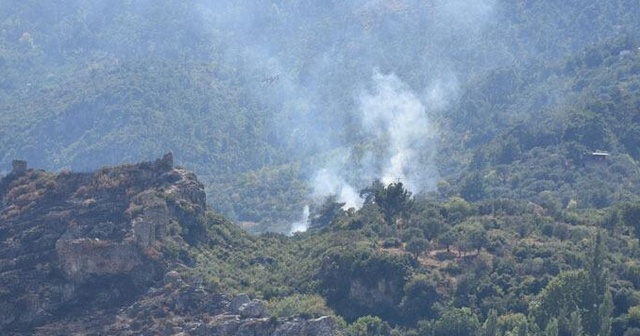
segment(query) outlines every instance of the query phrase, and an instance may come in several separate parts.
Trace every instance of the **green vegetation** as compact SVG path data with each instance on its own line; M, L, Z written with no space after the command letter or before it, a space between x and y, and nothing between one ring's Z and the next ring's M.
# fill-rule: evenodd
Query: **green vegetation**
M407 1L406 5L382 5L371 1L355 4L332 1L322 6L305 1L278 3L243 1L211 8L197 1L141 1L114 6L100 2L89 5L81 1L52 2L8 0L0 4L0 110L0 167L8 167L13 158L26 158L34 168L92 170L101 166L153 158L172 150L178 162L195 171L206 184L211 206L231 219L248 223L252 230L286 232L290 223L297 219L310 194L309 177L342 149L353 149L353 160L366 160L357 153L364 148L374 153L383 153L384 140L373 142L361 128L356 96L369 83L373 67L384 73L395 73L413 92L423 92L435 82L454 83L455 94L439 97L449 103L446 111L428 112L440 142L434 158L445 185L468 201L498 198L525 199L541 204L543 196L563 206L574 200L578 207L606 207L618 202L636 200L638 147L637 110L640 69L637 50L640 16L635 1L551 1L531 3L490 0L458 16L459 3ZM591 151L608 150L612 155L611 169L584 166ZM371 181L359 181L360 190L368 186ZM350 172L356 181L360 172Z
M197 261L194 267L184 269L185 277L202 277L209 286L234 293L244 292L268 300L268 309L277 316L315 317L334 314L349 323L344 332L348 335L378 334L383 335L617 335L639 328L640 284L637 279L640 268L636 261L640 245L635 235L634 223L626 223L619 214L637 203L602 210L566 208L548 209L522 201L487 200L469 203L456 197L445 202L411 195L403 201L413 204L402 216L384 218L386 203L372 202L360 209L336 216L327 224L307 233L298 233L291 237L278 234L255 236L245 233L221 217L209 213L207 229L211 238L188 252ZM424 222L432 218L435 211L443 229L428 240L424 237ZM377 182L370 188L380 188L379 194L397 193L398 184L382 186ZM617 219L615 231L606 228L614 213ZM408 192L401 187L400 194Z
M640 86L640 7L636 1L488 1L459 17L458 1L338 2L234 2L209 13L196 1L130 1L121 6L88 6L82 1L8 1L0 3L0 164L8 168L12 159L25 157L35 168L86 170L104 165L155 157L172 149L179 163L196 172L205 184L212 211L183 236L197 243L187 251L168 244L164 253L196 261L180 270L185 277L201 278L205 285L235 294L243 292L266 300L275 316L336 314L347 323L345 335L640 335ZM372 69L397 75L411 92L430 97L434 81L446 83L435 88L453 92L424 101L437 144L415 157L431 157L439 175L430 177L428 190L409 190L407 180L385 184L364 171L386 149L389 138L373 139L362 129L356 96L371 85ZM336 194L310 205L309 232L284 235L310 200L312 174L338 158L360 164L346 176L360 189L364 205L348 210ZM6 196L20 204L33 204L40 196L35 185L56 186L50 175L42 173L32 182ZM123 188L127 179L105 170L96 182L102 187ZM21 209L4 209L1 216L16 216ZM232 19L247 16L255 20L244 25ZM132 217L141 210L132 206L128 211ZM236 222L256 234L244 232Z

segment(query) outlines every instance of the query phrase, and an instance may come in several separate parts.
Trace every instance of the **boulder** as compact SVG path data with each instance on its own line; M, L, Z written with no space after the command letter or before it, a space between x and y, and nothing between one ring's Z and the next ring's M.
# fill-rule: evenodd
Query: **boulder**
M257 300L252 301L241 305L239 309L239 315L243 318L262 318L265 314L265 309L264 305L261 301Z

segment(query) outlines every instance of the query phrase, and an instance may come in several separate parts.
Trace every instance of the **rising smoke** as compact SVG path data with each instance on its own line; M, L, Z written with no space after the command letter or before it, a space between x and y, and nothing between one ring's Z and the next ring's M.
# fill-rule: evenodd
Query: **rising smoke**
M383 74L376 70L372 76L372 88L359 93L357 98L359 106L357 112L367 149L363 150L357 158L338 155L327 162L326 166L315 173L312 181L315 199L320 199L330 195L335 195L338 202L345 203L346 208L353 207L358 208L363 204L352 182L360 188L378 178L385 184L401 181L412 192L427 190L435 186L438 174L434 161L437 148L438 130L429 119L429 112L425 106L429 106L434 109L443 107L448 93L437 83L428 93L429 104L424 104L412 90L394 74ZM352 172L358 172L357 177Z
M5 53L3 86L8 98L18 91L30 99L13 98L23 108L11 110L39 115L34 125L21 125L23 116L7 118L2 139L5 165L18 154L36 166L58 169L68 164L81 169L161 154L169 147L191 156L184 164L209 175L217 164L209 154L223 150L207 146L223 142L207 126L237 112L239 125L257 115L269 126L249 125L236 131L237 138L247 137L243 130L256 131L254 150L248 152L260 157L240 168L231 164L212 171L244 172L269 165L299 163L310 185L309 202L333 194L348 207L359 207L358 190L377 178L385 182L403 181L412 192L432 189L438 174L434 164L440 130L435 114L446 113L447 104L456 100L471 77L481 77L493 68L515 61L526 65L526 57L544 50L551 55L578 49L637 24L632 1L623 1L617 6L598 6L596 0L589 0L591 8L611 7L615 12L599 13L599 17L615 16L616 26L595 22L580 36L547 39L545 32L576 32L583 20L567 22L558 7L584 14L584 5L538 1L458 0L379 0L273 1L245 0L128 1L122 6L114 6L108 1L29 2L3 1L0 22L4 23L0 37ZM60 111L46 107L47 95L31 101L30 81L47 78L47 86L64 87L63 82L82 86L86 75L108 88L116 77L130 74L150 82L133 84L145 92L143 101L137 93L122 99L105 92L83 102ZM153 85L160 77L185 71L191 72L173 84L197 89L160 100L146 98L164 95L165 85ZM203 127L169 137L158 130L184 116L185 131L197 119ZM548 18L541 24L523 17L529 10L548 10ZM137 131L144 127L149 133L140 138L124 137L123 126ZM155 71L144 64L165 64L176 72ZM289 221L293 216L287 211L273 210L277 219ZM27 40L19 40L25 32L34 38L25 54ZM24 59L24 71L14 67L13 59ZM120 118L111 118L119 111L133 111ZM88 87L77 94L94 95ZM243 161L251 161L254 155L245 155ZM50 111L41 117L37 110ZM185 105L194 98L200 102ZM234 144L239 139L224 139Z
M311 182L313 186L313 198L316 200L321 200L330 195L335 195L338 202L345 203L345 208L358 208L362 206L362 201L356 189L348 183L341 173L335 170L335 167L327 167L316 172Z
M394 74L385 75L376 71L373 76L374 87L372 92L366 92L360 96L360 110L363 130L377 142L382 141L386 147L381 151L386 155L382 155L382 170L372 174L380 177L383 183L387 184L398 181L403 182L411 192L415 192L434 186L437 173L433 160L436 149L437 130L429 120L425 106L411 90Z
M304 206L301 218L297 221L293 223L292 223L291 227L290 234L292 234L296 232L306 232L309 227L309 222L310 210L308 205L307 205L305 206Z
M311 182L313 186L313 199L318 202L331 195L335 196L338 202L345 203L344 208L358 208L364 203L352 182L362 186L370 183L375 179L379 179L385 184L401 182L413 193L433 189L437 183L438 174L435 161L438 139L438 129L429 117L447 106L449 101L455 97L457 91L455 81L437 81L426 90L424 103L413 91L394 74L382 74L376 69L372 76L372 88L360 93L357 99L359 103L358 113L366 143L373 147L363 152L360 160L353 160L353 154L348 157L339 153L327 162L326 166L315 173ZM292 224L291 232L305 231L307 222L298 221ZM306 205L303 212L308 216L309 207ZM353 177L353 172L359 172L358 178Z
M411 191L416 193L434 188L438 177L435 161L440 133L432 115L442 112L459 94L458 77L468 61L494 47L482 41L482 29L492 18L495 1L436 0L430 1L407 0L391 1L364 0L349 2L330 1L322 4L264 3L247 0L227 4L208 14L216 31L228 32L224 60L243 70L244 79L269 110L273 112L274 139L289 152L292 161L320 155L324 158L306 167L312 192L308 201L318 203L331 194L347 208L362 206L358 191L377 179L385 183L401 181ZM265 88L259 79L275 75L278 79ZM294 225L296 230L304 230L299 220ZM302 36L299 32L314 32Z

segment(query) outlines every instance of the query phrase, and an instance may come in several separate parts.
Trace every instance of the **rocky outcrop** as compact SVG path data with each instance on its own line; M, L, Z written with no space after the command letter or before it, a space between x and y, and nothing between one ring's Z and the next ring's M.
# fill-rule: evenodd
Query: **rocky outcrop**
M197 243L202 237L206 201L203 186L191 172L174 168L172 154L167 154L161 159L151 162L100 169L94 173L48 173L27 168L26 162L15 160L12 172L0 180L1 213L0 220L0 334L33 332L37 328L85 310L110 309L132 301L160 280L167 270L171 259L163 255L166 241L171 240L173 248Z
M137 267L142 266L142 256L136 245L127 243L120 243L100 240L96 238L93 239L85 238L71 240L61 239L57 240L55 248L61 267L69 279L75 282L82 282L87 280L92 276L98 276L112 274L123 274L131 272Z
M189 281L184 281L177 272L171 271L164 275L163 284L150 290L132 303L111 314L105 313L46 324L33 331L35 335L68 335L72 334L91 335L143 335L250 336L329 336L340 335L340 330L334 318L325 316L315 319L303 319L299 318L279 319L264 316L264 304L243 294L233 297L220 293L213 292L202 286L189 284ZM252 311L257 308L256 316L247 316L241 311Z
M279 319L265 316L264 304L260 300L250 299L247 295L242 294L232 298L221 293L212 293L203 287L190 285L184 281L175 273L165 275L165 285L161 288L148 293L140 300L119 312L114 323L99 330L82 330L83 333L130 335L148 334L161 335L244 336L326 336L339 335L338 325L332 317L323 317L308 320L299 318Z
M94 173L50 173L26 168L26 162L18 162L11 173L0 180L0 197L2 201L0 216L0 335L184 335L321 336L339 334L335 320L328 317L311 320L296 318L286 320L268 317L264 302L245 295L233 297L207 289L201 279L184 279L175 269L185 269L192 263L187 250L208 238L204 225L206 202L203 185L189 171L173 168L173 156L169 154L156 161L101 169ZM274 263L275 259L266 257L255 262Z

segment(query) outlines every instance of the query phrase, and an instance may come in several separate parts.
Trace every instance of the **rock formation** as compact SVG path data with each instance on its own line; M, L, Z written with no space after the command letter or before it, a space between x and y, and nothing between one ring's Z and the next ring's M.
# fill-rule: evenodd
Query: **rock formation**
M194 262L185 251L207 239L205 224L206 199L203 186L191 172L173 167L173 156L169 154L156 161L100 169L93 173L49 173L28 168L25 161L14 161L13 171L0 180L0 335L34 334L39 335L65 334L115 335L332 335L337 333L337 326L332 319L284 321L266 317L264 303L241 295L235 298L207 290L199 283L186 283L174 267L187 267Z

